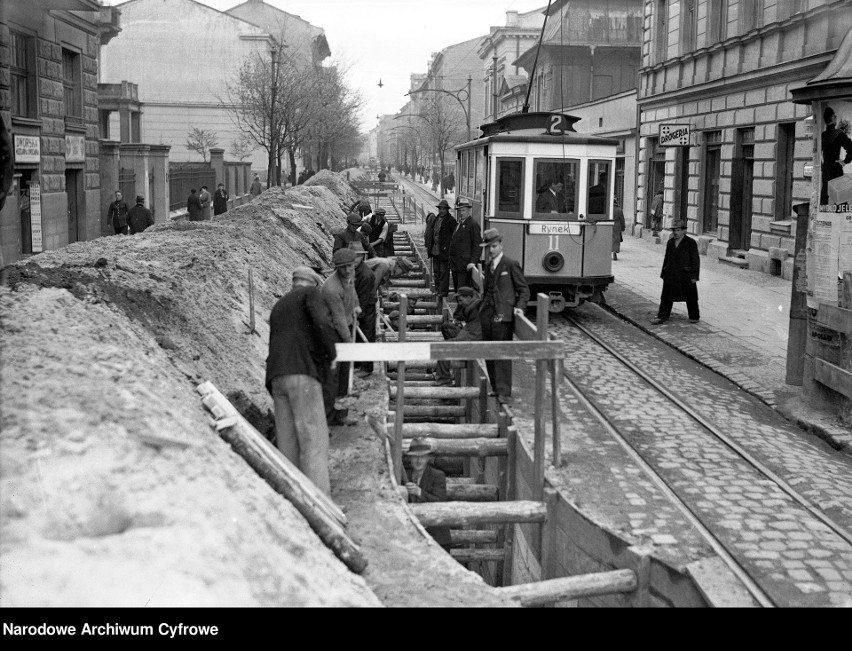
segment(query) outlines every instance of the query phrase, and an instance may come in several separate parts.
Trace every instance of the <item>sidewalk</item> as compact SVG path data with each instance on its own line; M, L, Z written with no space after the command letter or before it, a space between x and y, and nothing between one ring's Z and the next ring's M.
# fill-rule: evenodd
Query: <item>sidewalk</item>
M649 322L656 314L663 283L659 276L665 249L664 245L652 243L639 238L626 237L617 260L611 263L615 281L605 294L609 309L687 355L731 380L777 410L790 420L848 454L852 454L852 433L831 413L811 404L802 397L801 388L785 384L791 286L789 281L762 273L732 267L702 256L698 287L701 321L697 324L689 324L684 303L676 303L669 322L654 326Z

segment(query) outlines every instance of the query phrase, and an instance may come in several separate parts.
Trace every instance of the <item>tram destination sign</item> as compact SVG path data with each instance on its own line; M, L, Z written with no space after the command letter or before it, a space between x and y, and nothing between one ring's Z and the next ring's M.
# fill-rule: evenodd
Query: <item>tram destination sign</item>
M660 146L688 146L690 143L690 124L679 124L665 123L660 125L659 132L659 139L658 141Z

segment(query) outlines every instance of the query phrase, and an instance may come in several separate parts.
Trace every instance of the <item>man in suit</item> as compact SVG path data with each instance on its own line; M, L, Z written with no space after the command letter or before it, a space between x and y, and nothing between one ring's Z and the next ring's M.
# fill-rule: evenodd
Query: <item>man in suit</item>
M449 250L450 269L453 277L454 290L457 294L460 288L472 285L471 271L481 255L481 234L479 225L472 217L472 204L467 198L461 198L457 204L458 222L451 238Z
M445 200L441 200L437 205L438 211L433 228L433 244L432 251L434 251L434 279L437 291L440 296L446 297L449 293L450 261L450 255L449 250L452 236L456 226L456 221L450 213L449 203Z
M538 197L536 203L536 212L553 213L558 213L565 212L566 208L566 203L565 196L563 192L563 184L557 180L552 180L549 184L549 189L541 193Z
M323 395L321 379L328 364L335 356L334 344L328 336L326 327L327 310L319 289L322 278L308 267L300 266L293 269L293 289L276 303L270 315L270 331L269 352L266 362L266 387L273 397L274 403L277 445L280 451L325 493L330 494L328 466L328 429L323 408Z
M482 328L482 340L487 341L512 341L514 333L514 315L522 315L530 296L529 287L518 262L503 254L502 235L495 228L485 230L481 247L485 247L486 255L484 269L483 298L479 315ZM501 403L512 403L512 360L490 361L485 360L492 388L490 395L496 396Z
M206 185L202 186L199 195L199 199L202 209L202 220L212 220L213 216L212 211L212 198Z
M410 471L403 470L403 480L409 503L437 502L446 501L446 477L443 472L433 467L430 463L432 457L433 449L427 440L421 437L416 437L411 441L407 454L407 459L410 465ZM426 531L443 547L448 547L450 543L450 528L445 526L427 527Z
M697 287L699 277L700 259L697 244L693 239L686 235L686 222L677 219L672 225L673 236L667 242L664 260L660 277L663 279L663 288L657 317L650 322L655 325L664 323L669 319L674 302L686 301L690 323L698 323L700 318Z

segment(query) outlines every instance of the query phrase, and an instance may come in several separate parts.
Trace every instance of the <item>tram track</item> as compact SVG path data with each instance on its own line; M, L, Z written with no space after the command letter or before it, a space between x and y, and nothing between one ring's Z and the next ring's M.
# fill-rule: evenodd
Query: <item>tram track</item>
M661 463L654 455L652 438L625 427L592 387L584 386L583 380L573 378L566 363L564 384L581 404L620 445L671 503L677 508L739 579L758 604L766 607L788 605L784 595L789 595L790 581L776 572L767 578L767 572L755 571L755 553L744 552L743 545L737 545L736 532L724 527L720 528L718 518L714 523L696 504L697 500L684 497L684 480L669 468L661 472ZM692 407L585 325L574 317L553 318L551 328L560 339L569 327L617 362L628 374L621 379L622 386L634 385L637 378L669 404L672 409L683 415L680 420L688 419L702 436L711 438L714 446L724 446L727 454L721 456L725 463L736 467L739 474L744 472L743 465L753 472L754 483L762 486L762 492L776 500L781 493L791 504L785 506L788 512L797 509L795 521L817 523L824 528L822 539L831 536L832 548L833 553L841 543L848 552L852 552L852 535L847 528L829 517L776 472L763 463L697 409ZM693 475L690 484L700 483L702 477ZM756 534L748 532L751 538Z

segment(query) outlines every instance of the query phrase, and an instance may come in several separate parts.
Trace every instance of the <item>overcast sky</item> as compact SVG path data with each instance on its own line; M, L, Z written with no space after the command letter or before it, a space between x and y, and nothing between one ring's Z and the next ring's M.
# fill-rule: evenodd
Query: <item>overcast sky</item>
M410 89L410 74L425 73L432 52L437 52L448 46L488 34L491 26L504 26L506 11L513 10L523 13L547 6L547 0L265 0L270 4L324 29L334 59L350 67L349 87L360 91L365 100L361 117L364 131L375 127L377 114L397 113L407 100L404 95ZM241 4L242 0L199 0L205 4L221 11ZM119 0L107 0L106 4L119 4ZM377 87L380 79L383 87Z

